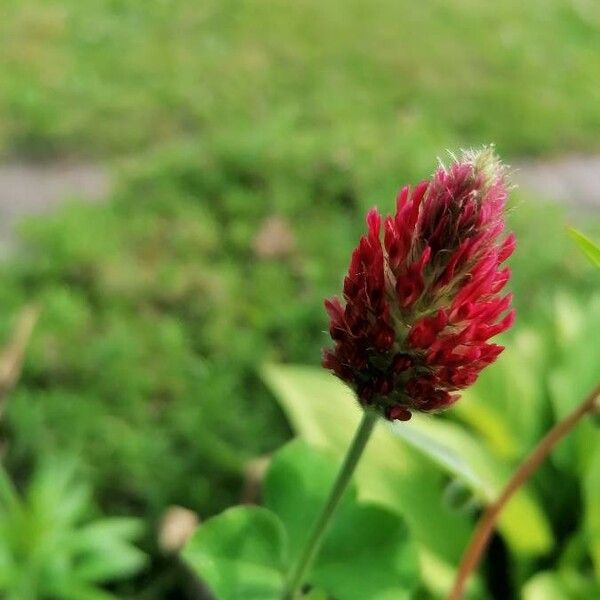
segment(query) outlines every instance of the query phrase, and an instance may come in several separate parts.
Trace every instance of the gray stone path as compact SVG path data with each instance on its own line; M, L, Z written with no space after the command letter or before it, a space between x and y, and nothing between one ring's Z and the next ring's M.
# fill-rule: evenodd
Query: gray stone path
M110 189L110 180L107 168L98 165L86 164L58 163L60 164L12 164L0 165L0 250L4 253L9 250L14 240L14 226L18 219L26 215L42 213L50 210L71 199L78 199L86 201L99 201L107 195Z
M107 169L100 165L63 163L45 165L20 163L0 165L0 252L5 254L12 246L15 222L22 216L48 211L67 200L98 201L107 196L110 190L110 178ZM567 204L572 212L592 214L600 218L600 155L587 156L569 156L550 160L516 162L512 168L514 181L521 188L537 197Z
M569 209L579 212L588 212L600 217L600 154L590 156L570 156L547 160L521 162L514 165L513 180L525 191L531 192L540 198L567 204Z

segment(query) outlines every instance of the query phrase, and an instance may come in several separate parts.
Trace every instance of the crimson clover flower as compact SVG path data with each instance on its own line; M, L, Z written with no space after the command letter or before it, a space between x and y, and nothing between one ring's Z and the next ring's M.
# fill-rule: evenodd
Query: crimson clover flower
M391 420L409 420L413 410L427 412L445 409L459 398L456 392L474 383L480 371L496 359L504 348L487 340L512 326L515 317L510 294L501 295L510 275L509 268L501 266L515 248L514 234L503 237L506 196L505 169L490 147L477 151L465 151L449 168L439 167L431 179L412 188L404 187L398 195L396 213L383 219L383 244L381 239L382 217L375 208L367 214L368 235L363 235L353 253L343 288L343 302L336 297L324 301L330 320L329 332L336 346L323 352L323 365L354 389L362 406L371 407Z

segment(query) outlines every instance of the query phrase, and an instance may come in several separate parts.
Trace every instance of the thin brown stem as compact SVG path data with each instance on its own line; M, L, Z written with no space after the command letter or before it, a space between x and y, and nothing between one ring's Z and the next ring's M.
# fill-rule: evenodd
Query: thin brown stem
M471 573L477 566L495 528L498 517L512 496L529 478L557 444L571 431L584 416L599 409L600 383L574 411L553 427L524 460L512 476L496 501L488 506L479 521L469 544L464 554L456 576L453 588L446 600L461 600L466 583Z
M31 305L25 307L20 314L12 335L12 338L7 346L0 350L0 416L3 409L6 396L18 381L20 376L26 349L28 345L40 313L39 307Z

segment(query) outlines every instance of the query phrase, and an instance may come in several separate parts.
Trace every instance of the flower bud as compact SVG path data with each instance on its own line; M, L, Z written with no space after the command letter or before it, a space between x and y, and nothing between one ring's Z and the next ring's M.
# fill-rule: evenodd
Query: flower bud
M362 236L352 255L343 290L343 302L337 298L327 299L325 305L330 318L330 333L335 346L324 351L323 364L354 389L361 404L375 409L388 419L409 420L412 410L427 412L444 410L459 398L456 392L474 383L480 371L497 358L503 348L487 340L509 328L514 322L514 312L510 307L512 296L500 294L510 276L510 270L500 266L515 250L515 236L511 234L503 238L505 205L507 197L504 168L491 150L486 148L478 152L465 152L450 168L439 167L430 180L422 182L412 189L404 187L398 195L395 214L382 218L375 208L367 214L367 234Z

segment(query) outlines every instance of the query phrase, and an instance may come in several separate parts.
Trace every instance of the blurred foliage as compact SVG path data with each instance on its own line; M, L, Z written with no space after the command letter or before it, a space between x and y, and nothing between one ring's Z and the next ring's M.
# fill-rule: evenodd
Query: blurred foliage
M598 149L600 55L596 52L600 15L595 3L554 0L487 4L479 2L327 2L147 0L142 3L123 0L2 0L0 30L0 154L10 157L128 157L110 199L98 206L71 205L49 217L26 222L19 259L0 266L0 335L6 334L22 305L36 300L43 309L20 384L11 396L2 430L9 470L21 484L35 472L41 456L76 453L101 508L109 514L132 513L146 518L146 546L153 556L153 570L117 592L123 597L162 598L181 593L181 572L157 551L153 527L168 504L184 505L207 517L240 500L246 460L275 449L290 437L289 425L257 373L264 360L318 365L320 347L327 343L322 298L337 292L368 206L390 211L398 186L427 176L448 147L496 142L501 156ZM516 192L510 218L520 242L512 264L518 322L506 353L452 413L495 464L513 465L562 411L581 395L597 371L596 342L589 314L598 314L598 279L566 235L560 208L536 203ZM527 589L534 595L556 576L565 589L580 589L567 572L543 573L564 561L588 582L591 560L599 565L597 488L591 465L598 463L592 432L587 427L534 480L532 496L550 527L555 549L537 558L507 557L502 545L491 558L490 578L502 599L508 571L521 584L530 574L536 578ZM430 581L446 582L468 536L473 514L454 512L443 492L457 475L404 444L393 469L414 465L404 476L416 485L387 491L390 504L401 496L407 520L432 549L419 554ZM594 239L599 228L589 220L584 229Z
M579 231L573 228L569 228L569 233L581 250L596 267L600 268L600 246Z
M99 518L90 512L90 508L93 504L91 487L77 477L73 463L63 459L51 458L36 469L23 497L18 494L4 472L0 472L0 593L8 600L117 600L115 596L99 588L101 584L133 576L146 564L145 556L131 543L142 535L143 525L140 519L115 517Z
M344 153L359 153L366 168L409 153L428 160L420 145L434 142L439 148L496 141L502 155L596 147L600 112L598 35L600 27L600 10L595 2L556 0L506 1L499 5L470 0L421 2L380 0L367 4L359 0L309 0L293 3L282 0L204 0L147 0L139 3L126 0L3 0L0 27L0 80L7 83L0 88L0 148L25 154L127 152L184 135L205 137L222 131L241 139L250 131L278 129L280 140L298 140L328 131L328 142Z

